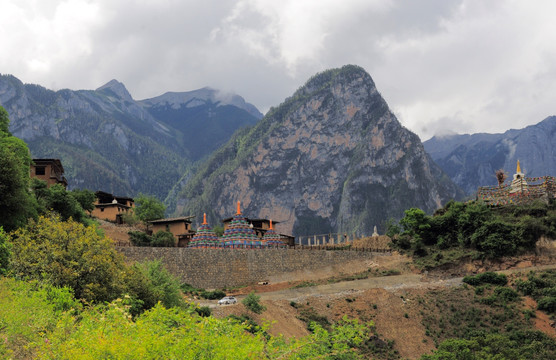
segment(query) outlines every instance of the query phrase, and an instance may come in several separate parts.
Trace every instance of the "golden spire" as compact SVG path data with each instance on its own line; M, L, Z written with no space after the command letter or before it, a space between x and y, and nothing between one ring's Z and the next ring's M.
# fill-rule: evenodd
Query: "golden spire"
M273 226L271 218L270 220L270 229L268 230L273 230Z
M237 211L236 215L241 215L240 205L240 201L237 201Z
M206 212L205 214L204 212L203 221L202 225L207 225L206 214Z
M517 168L516 173L519 173L517 174L521 173L520 163L518 159L517 161Z

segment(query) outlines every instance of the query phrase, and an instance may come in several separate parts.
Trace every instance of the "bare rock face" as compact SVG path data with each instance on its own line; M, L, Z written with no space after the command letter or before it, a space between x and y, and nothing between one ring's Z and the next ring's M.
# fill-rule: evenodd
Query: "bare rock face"
M318 234L332 232L357 232L370 235L375 224L383 233L387 218L401 218L405 209L419 207L430 212L441 206L446 201L460 196L460 191L429 158L417 136L401 126L377 90L371 77L360 67L350 65L318 74L278 107L273 109L253 128L237 134L229 143L214 154L185 185L178 200L178 212L184 214L211 214L213 223L233 214L235 201L241 200L246 217L263 217L279 221L278 231L297 235Z

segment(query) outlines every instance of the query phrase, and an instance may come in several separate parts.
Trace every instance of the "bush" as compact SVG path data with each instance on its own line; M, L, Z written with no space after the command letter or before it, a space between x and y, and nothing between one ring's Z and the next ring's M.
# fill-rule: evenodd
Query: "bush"
M172 233L162 230L151 236L141 231L129 231L128 234L130 238L131 243L135 246L148 247L150 246L155 247L171 247L175 246L175 239Z
M135 246L150 246L152 238L149 235L142 231L129 231L128 234L130 238L130 242Z
M178 281L166 270L159 260L134 264L126 273L126 287L125 291L129 294L130 298L129 302L131 314L136 315L155 306L159 302L167 308L186 306L184 302Z
M212 300L220 299L226 296L226 293L220 290L208 291L202 290L199 295L205 299Z
M37 222L31 221L27 228L21 228L12 233L11 242L12 246L11 269L17 277L33 279L46 282L57 287L70 287L74 292L76 298L95 302L110 301L121 294L122 286L122 275L125 268L123 257L113 248L111 240L98 234L94 227L87 227L72 220L64 221L57 215L52 215L48 217L40 216Z
M175 246L175 241L176 243L174 236L171 232L161 230L152 236L152 238L150 246L157 247L171 247Z
M540 311L541 310L545 311L549 313L553 313L556 312L556 297L552 296L544 296L546 297L542 297L538 302L537 307Z
M489 258L498 258L498 257L515 255L517 251L517 245L520 239L516 235L516 226L506 223L498 219L487 222L483 225L471 236L471 240L474 245Z
M208 317L212 315L212 311L211 310L208 306L203 306L195 309L195 310L199 316L204 317Z
M463 282L473 286L477 286L483 284L490 284L503 286L507 284L507 278L505 274L498 274L494 272L487 272L472 276L466 276L463 278Z
M264 305L260 304L260 296L257 296L254 291L251 291L242 301L243 305L248 309L252 311L257 314L261 314L262 312L266 310L266 308Z

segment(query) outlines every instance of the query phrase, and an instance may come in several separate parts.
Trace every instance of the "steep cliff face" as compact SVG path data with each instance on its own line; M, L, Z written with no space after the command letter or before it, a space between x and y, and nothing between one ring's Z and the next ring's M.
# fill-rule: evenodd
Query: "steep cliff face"
M443 170L469 195L473 195L479 186L490 186L498 184L494 172L503 168L511 180L511 175L515 173L517 160L520 160L522 169L527 176L535 177L548 175L556 177L556 116L552 116L535 125L517 130L513 129L501 134L488 134L454 135L439 137L434 137L424 143L425 149Z
M153 111L153 106L163 106L164 96L140 102L134 100L122 83L113 80L96 90L73 91L69 90L52 91L37 85L25 84L11 75L0 75L0 105L4 106L10 115L10 129L14 135L26 141L34 157L41 158L60 158L65 168L70 188L86 188L133 196L141 191L164 198L192 161L207 155L230 138L231 134L239 127L255 123L258 119L247 110L257 112L239 96L230 96L230 106L219 106L223 102L206 104L190 104L189 108L194 114L180 113L170 121L164 116ZM196 98L209 99L218 91L210 89L204 94L196 94ZM188 136L197 139L205 139L205 143L198 144L188 140ZM180 99L174 99L171 105L181 109ZM212 119L211 111L219 114L218 122ZM219 127L226 127L227 132L218 132ZM231 104L240 104L242 108Z
M254 128L239 133L225 146L215 153L185 185L178 200L178 213L199 215L205 212L211 214L213 222L233 214L235 200L242 201L246 216L270 218L280 222L278 230L297 235L352 231L371 233L375 224L383 231L385 220L391 217L399 218L405 209L416 206L431 212L448 199L459 196L458 189L429 158L417 136L401 126L377 90L370 76L361 68L351 65L318 74L312 78L290 98L278 107L272 109Z

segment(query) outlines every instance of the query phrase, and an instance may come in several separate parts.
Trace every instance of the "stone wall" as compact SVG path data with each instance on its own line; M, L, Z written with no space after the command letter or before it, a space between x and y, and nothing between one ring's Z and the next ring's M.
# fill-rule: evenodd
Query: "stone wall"
M251 250L247 249L206 249L172 248L128 247L117 247L129 260L140 261L160 259L169 271L182 282L188 283L196 287L209 289L237 287L263 281L275 282L317 279L342 274L351 274L363 271L368 269L373 259L390 255L366 252L282 249Z

